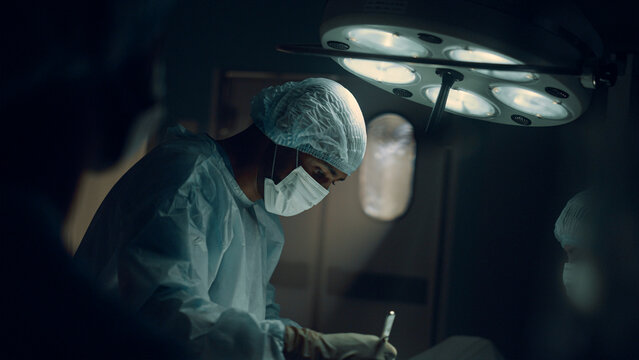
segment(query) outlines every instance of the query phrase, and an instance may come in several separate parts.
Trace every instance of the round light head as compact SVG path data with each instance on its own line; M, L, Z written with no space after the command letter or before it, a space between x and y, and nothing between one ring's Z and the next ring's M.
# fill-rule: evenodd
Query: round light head
M356 28L349 31L347 35L350 41L366 49L381 53L396 55L416 57L423 57L428 55L429 51L421 44L416 41L392 32L369 28Z
M583 86L582 82L580 64L593 54L604 55L596 40L596 32L579 32L580 25L571 18L565 18L560 11L549 17L556 8L548 9L535 8L534 17L522 17L506 11L499 6L477 4L472 0L473 6L463 6L457 1L439 1L437 11L432 11L432 3L416 0L395 2L381 1L329 1L320 28L321 44L325 51L310 50L309 54L329 56L348 72L394 96L430 107L434 106L443 80L441 70L450 69L464 76L452 85L444 112L479 120L507 125L535 127L558 126L575 120L588 108L592 95L592 90ZM518 92L518 96L507 93L503 95L492 93L495 87L511 87L532 91L533 95ZM486 66L494 70L481 69L485 63L499 66ZM555 29L569 29L569 33L556 32ZM464 26L457 27L461 18ZM496 26L485 26L487 21ZM406 58L393 58L394 54Z
M466 116L485 118L494 116L497 112L496 107L483 97L469 91L458 89L450 89L446 104L446 110ZM424 92L425 96L434 104L436 101L440 91L440 85L427 87Z
M457 61L502 64L520 64L522 63L511 58L493 51L473 48L454 48L446 51L446 55L453 60ZM472 70L485 75L504 80L516 82L526 82L531 81L537 78L535 74L528 72L518 72L500 71L476 69L472 69Z
M569 116L568 110L558 101L546 95L523 87L510 85L501 85L492 88L492 93L498 100L511 107L522 112L541 118L556 120L564 119Z
M417 77L413 69L412 69L407 66L397 63L382 61L345 58L342 61L344 66L355 73L370 79L389 84L408 84L414 82Z

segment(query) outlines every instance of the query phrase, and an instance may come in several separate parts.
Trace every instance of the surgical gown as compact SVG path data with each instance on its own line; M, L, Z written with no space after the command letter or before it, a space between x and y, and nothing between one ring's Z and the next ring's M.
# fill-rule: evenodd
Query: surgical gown
M201 358L250 359L282 359L284 325L297 325L291 321L279 318L279 307L274 301L274 288L268 283L279 259L284 242L283 231L278 217L267 212L262 201L250 202L235 180L230 163L222 148L208 136L190 134L183 127L169 129L170 137L141 160L118 181L99 208L75 256L76 261L105 291L171 332Z

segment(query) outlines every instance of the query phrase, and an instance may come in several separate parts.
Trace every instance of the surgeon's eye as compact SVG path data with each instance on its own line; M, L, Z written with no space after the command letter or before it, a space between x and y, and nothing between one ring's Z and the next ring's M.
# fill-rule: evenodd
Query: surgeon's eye
M322 183L328 180L326 175L325 172L318 168L317 167L314 173L316 180L318 180L319 183Z

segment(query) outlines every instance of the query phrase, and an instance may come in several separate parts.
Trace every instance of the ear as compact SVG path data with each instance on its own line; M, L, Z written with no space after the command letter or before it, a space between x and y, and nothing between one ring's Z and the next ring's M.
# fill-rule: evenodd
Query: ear
M277 149L275 158L274 181L277 183L283 179L287 176L297 167L296 162L296 158L297 150L283 146L277 146ZM268 172L270 176L271 169L269 167ZM272 164L272 158L271 161Z

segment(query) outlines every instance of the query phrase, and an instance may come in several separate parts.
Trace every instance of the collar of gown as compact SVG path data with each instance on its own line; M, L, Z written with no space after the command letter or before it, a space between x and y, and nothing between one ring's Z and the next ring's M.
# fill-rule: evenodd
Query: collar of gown
M254 205L255 203L248 198L239 185L236 180L234 176L233 170L228 156L222 147L213 139L207 135L206 137L215 147L216 152L219 154L219 158L222 160L222 164L221 173L223 174L225 181L228 185L238 205L239 206L244 208L249 207Z

